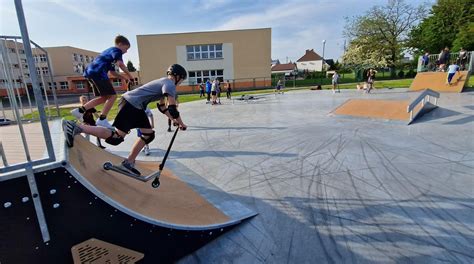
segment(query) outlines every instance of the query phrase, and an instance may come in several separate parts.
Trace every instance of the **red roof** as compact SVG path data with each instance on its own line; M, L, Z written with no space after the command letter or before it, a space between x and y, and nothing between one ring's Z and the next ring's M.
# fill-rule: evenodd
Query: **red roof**
M301 57L301 58L296 61L298 62L309 61L313 61L322 60L322 57L315 52L314 51L313 49L309 50L306 50L306 51L305 55Z
M296 64L292 63L289 63L285 64L280 64L274 65L271 69L271 71L281 71L294 70L296 68Z

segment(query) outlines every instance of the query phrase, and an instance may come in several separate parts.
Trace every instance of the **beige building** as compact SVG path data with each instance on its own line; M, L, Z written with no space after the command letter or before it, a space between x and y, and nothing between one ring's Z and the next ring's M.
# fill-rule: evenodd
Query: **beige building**
M167 34L139 35L137 37L140 65L141 81L145 83L165 76L167 67L175 62L181 65L188 71L189 78L177 90L182 91L196 91L196 84L211 79L230 80L234 88L271 86L271 70L267 63L271 60L271 28L258 29L220 31Z

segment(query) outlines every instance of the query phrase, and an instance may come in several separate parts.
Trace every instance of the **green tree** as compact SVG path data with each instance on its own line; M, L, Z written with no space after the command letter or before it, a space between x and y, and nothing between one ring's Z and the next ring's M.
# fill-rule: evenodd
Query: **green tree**
M474 0L438 0L436 4L432 6L428 16L416 27L409 34L410 39L408 45L414 49L418 53L427 51L431 53L437 53L442 49L446 47L452 47L456 52L461 46L470 50L474 49Z
M129 72L135 72L136 70L136 69L133 64L129 59L127 63L127 68Z
M393 77L396 75L395 68L396 63L400 58L406 46L406 42L408 39L408 33L420 22L424 15L426 8L422 5L416 7L408 4L403 0L388 0L386 5L372 7L366 14L350 18L346 18L346 23L344 31L344 35L350 40L349 47L343 58L345 64L349 64L373 67L382 66L387 66L392 69L391 73Z

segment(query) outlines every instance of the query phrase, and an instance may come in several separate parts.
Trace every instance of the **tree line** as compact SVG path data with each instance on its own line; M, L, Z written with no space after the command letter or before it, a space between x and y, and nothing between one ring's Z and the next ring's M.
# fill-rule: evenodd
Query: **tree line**
M355 70L370 68L390 68L392 77L395 77L396 73L395 69L399 66L405 53L409 52L416 56L424 52L437 53L442 49L447 47L456 52L462 47L468 50L474 50L474 0L439 0L429 8L424 4L416 6L404 0L388 0L386 5L374 6L363 15L351 17L346 17L346 23L343 34L349 40L349 44L342 57L343 67Z

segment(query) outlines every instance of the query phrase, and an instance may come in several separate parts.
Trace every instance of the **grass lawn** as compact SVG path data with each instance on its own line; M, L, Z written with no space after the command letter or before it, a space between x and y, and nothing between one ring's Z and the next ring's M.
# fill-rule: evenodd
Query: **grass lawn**
M384 80L376 81L375 86L377 88L408 88L413 80L414 79L398 79L394 80ZM189 102L200 100L205 100L205 98L199 98L199 94L185 94L179 96L180 103L184 103ZM255 94L268 93L272 92L272 89L263 89L265 90L242 91L232 93L233 97L237 97L246 94ZM70 112L74 108L60 108L60 113L61 117L70 120L74 119ZM108 119L110 120L114 119L118 111L117 103L115 103L108 115ZM355 89L357 83L346 83L344 84L340 84L340 89ZM294 88L290 86L291 82L287 82L287 86L286 91L297 90L305 90L311 87L298 87ZM25 119L31 119L32 115L34 115L37 120L38 118L38 112L33 112L35 113L25 115ZM470 78L467 88L474 88L474 78ZM150 103L149 106L152 110L156 108L156 103ZM322 88L325 89L331 89L333 85L323 85ZM101 111L103 106L98 106L97 110ZM53 109L53 115L56 115L55 109ZM225 96L225 92L223 95Z

